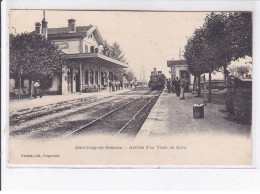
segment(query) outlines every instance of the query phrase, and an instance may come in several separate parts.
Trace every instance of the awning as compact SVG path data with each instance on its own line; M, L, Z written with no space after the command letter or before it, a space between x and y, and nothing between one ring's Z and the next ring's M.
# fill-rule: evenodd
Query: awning
M70 60L74 59L81 60L87 62L91 62L100 63L105 65L107 64L113 67L129 68L129 65L119 61L106 56L99 53L79 53L77 54L65 54L64 57L66 59L70 59Z

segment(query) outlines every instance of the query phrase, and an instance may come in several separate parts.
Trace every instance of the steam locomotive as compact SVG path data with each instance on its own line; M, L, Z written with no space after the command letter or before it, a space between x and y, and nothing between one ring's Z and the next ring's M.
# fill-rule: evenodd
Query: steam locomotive
M151 72L150 80L148 84L149 87L153 90L159 90L164 88L166 80L166 78L164 74L162 74L162 71L158 71L158 73L155 67L154 69L155 70Z

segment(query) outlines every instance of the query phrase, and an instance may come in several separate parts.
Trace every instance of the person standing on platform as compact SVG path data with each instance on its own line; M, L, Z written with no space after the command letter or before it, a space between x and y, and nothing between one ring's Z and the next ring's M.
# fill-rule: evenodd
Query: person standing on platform
M112 90L112 83L110 79L108 79L109 91L110 93Z
M180 79L179 81L178 77L176 77L176 81L175 88L177 97L181 96L180 95Z
M137 81L135 79L134 84L134 90L138 89L137 88Z
M131 91L133 88L133 81L131 80L130 85Z
M115 89L115 84L116 86L114 79L112 82L112 90L114 93Z
M123 88L123 81L121 79L120 84L120 90L123 90L124 86Z
M181 100L185 99L184 92L185 87L186 83L185 78L181 78L180 83L180 98Z
M176 79L174 77L171 84L171 92L174 93L176 92Z
M235 94L235 87L234 78L233 76L230 76L227 78L227 82L225 90L226 90L224 96L225 103L226 107L226 111L233 115L234 115L235 111L234 110L234 100L233 98Z
M40 99L42 96L42 91L41 93L39 87L40 89L40 82L38 79L34 84L34 98L37 98L38 94L40 94Z
M118 91L118 81L116 79L115 84L115 91Z
M171 93L171 83L170 79L171 78L167 79L167 87L168 93Z

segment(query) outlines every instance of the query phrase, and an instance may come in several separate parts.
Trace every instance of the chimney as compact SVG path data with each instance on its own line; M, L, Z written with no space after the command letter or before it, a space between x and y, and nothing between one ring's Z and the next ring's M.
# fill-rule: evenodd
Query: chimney
M36 22L35 25L35 30L36 34L40 34L41 23L40 22Z
M157 74L157 71L155 67L154 69L154 73Z
M42 23L42 37L43 35L46 39L47 37L47 26L48 22L44 19L46 18L43 18Z
M69 19L68 22L68 32L75 32L76 30L76 20L74 19Z

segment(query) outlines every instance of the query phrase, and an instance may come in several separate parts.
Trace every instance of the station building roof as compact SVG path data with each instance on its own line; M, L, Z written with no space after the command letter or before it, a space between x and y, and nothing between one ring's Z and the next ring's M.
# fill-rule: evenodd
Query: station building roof
M57 39L76 38L85 38L88 34L93 33L99 45L103 45L104 42L98 29L97 26L90 25L88 26L75 26L76 30L72 32L69 31L69 27L53 28L49 28L47 29L48 39L54 40Z
M167 67L170 67L176 65L186 65L186 61L184 60L168 60L167 63Z
M125 63L119 61L111 58L99 53L79 53L75 54L66 54L65 53L64 58L70 60L76 59L82 61L86 63L91 63L95 62L101 64L109 65L110 67L114 67L129 68L129 65Z

